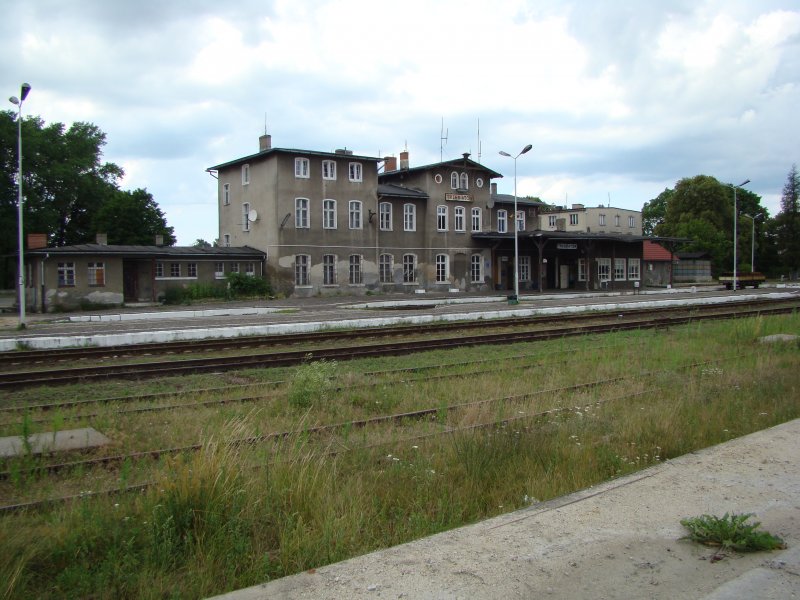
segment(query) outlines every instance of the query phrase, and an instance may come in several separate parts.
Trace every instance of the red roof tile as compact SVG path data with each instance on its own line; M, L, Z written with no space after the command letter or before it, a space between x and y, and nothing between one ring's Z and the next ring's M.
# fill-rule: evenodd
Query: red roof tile
M669 251L661 246L653 242L645 240L643 243L643 257L645 261L667 261L674 260L674 256L671 256Z

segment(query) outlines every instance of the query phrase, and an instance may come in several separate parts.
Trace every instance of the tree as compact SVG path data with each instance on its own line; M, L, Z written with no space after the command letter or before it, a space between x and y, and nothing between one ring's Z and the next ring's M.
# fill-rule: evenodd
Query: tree
M212 244L209 242L201 238L198 238L192 245L193 247L198 248L212 248Z
M793 164L789 172L783 189L781 201L781 210L775 220L775 226L778 249L781 259L781 265L788 271L791 278L796 280L800 266L800 175L797 170L797 165Z
M92 222L94 232L107 233L109 245L154 245L157 235L163 236L163 245L170 246L175 244L174 228L167 225L166 218L149 192L145 189L137 189L133 191L118 191L98 209Z
M657 226L664 222L666 215L666 211L669 200L673 194L673 190L667 188L658 196L650 201L645 203L642 209L642 218L643 234L649 236L654 235Z

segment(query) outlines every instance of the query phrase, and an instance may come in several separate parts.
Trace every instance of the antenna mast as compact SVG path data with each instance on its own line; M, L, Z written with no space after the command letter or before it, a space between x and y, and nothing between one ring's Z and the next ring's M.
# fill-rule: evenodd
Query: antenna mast
M482 149L480 133L480 120L478 117L477 123L478 145L478 158L477 162L480 163L481 161L481 151Z
M446 144L448 140L449 129L445 132L444 125L444 121L442 116L440 135L440 162L444 161L443 160L443 148Z

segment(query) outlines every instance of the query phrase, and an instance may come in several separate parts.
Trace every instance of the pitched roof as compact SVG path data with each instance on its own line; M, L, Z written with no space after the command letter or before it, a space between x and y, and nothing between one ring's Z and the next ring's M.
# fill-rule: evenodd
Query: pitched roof
M155 246L83 244L70 246L50 247L27 250L26 255L46 255L65 256L80 255L167 258L243 258L260 259L267 255L263 252L248 246L238 247L205 247L183 246Z
M662 246L646 239L643 243L643 258L647 261L670 261L675 260L675 256Z
M224 168L246 163L257 159L266 158L274 154L288 154L300 156L317 156L327 158L334 158L378 162L384 160L380 158L337 152L328 152L298 149L282 148L270 148L260 152L236 159L207 168L207 172L214 171L218 171Z
M405 169L400 169L389 171L379 174L379 179L383 177L389 177L403 173L411 173L419 171L425 171L440 168L466 168L479 169L487 172L490 178L502 178L503 175L469 158L463 157L461 158L418 166Z
M378 196L384 198L390 198L394 197L398 198L417 199L427 199L430 197L426 193L420 190L406 187L396 184L384 184L378 184Z

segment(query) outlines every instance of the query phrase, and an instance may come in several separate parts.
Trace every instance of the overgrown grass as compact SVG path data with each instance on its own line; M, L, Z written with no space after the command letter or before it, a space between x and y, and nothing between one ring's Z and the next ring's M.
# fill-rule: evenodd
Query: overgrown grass
M765 345L756 341L761 334L800 332L800 319L796 316L695 325L670 330L556 341L541 345L468 350L338 364L313 362L286 372L286 385L261 403L175 411L130 419L105 413L91 421L115 438L117 452L206 439L201 452L162 460L158 465L130 464L110 476L101 472L71 473L55 480L41 476L4 483L0 494L52 493L96 488L109 477L117 477L120 487L138 478L157 480L146 494L82 500L49 510L0 516L0 594L8 598L115 597L128 598L203 597L308 569L550 499L668 459L800 416L800 375L797 344ZM422 408L436 408L436 418L426 423L386 425L368 430L349 428L322 437L305 433L314 425ZM363 375L389 367L446 363L455 366L411 375ZM259 446L232 443L252 435L285 429L298 432ZM574 384L623 376L622 381L568 391L548 391ZM475 364L456 365L467 358L499 358L482 373ZM458 375L435 380L433 374Z

